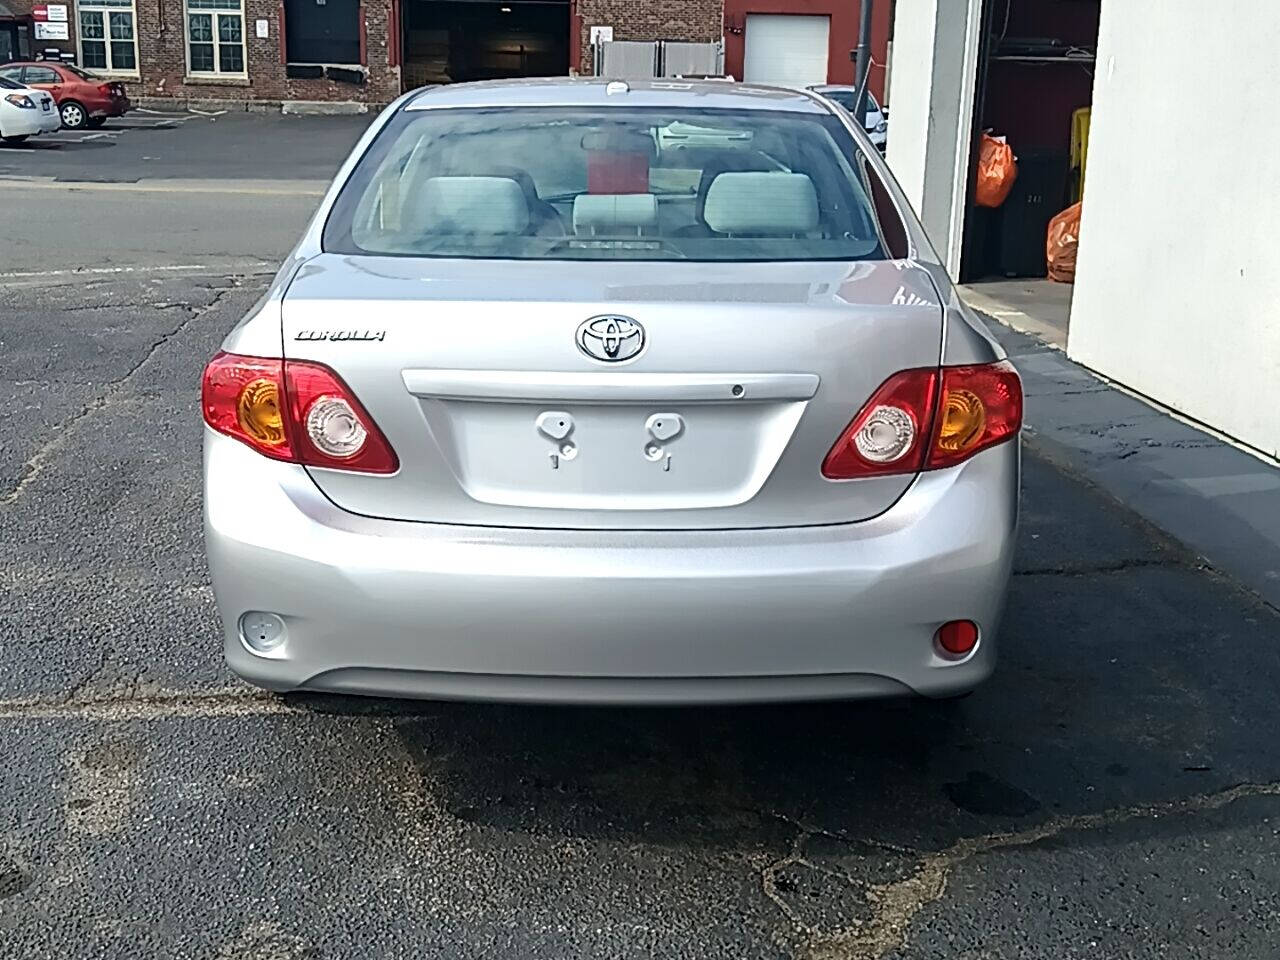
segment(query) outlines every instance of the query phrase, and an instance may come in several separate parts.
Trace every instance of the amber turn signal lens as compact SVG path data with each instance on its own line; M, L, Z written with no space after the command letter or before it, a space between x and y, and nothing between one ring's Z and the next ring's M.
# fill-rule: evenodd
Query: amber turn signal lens
M271 446L279 446L286 441L278 385L270 379L259 378L251 381L243 386L237 401L237 414L240 427L256 441Z
M941 422L937 443L937 448L950 453L961 452L976 444L983 434L986 426L986 410L981 398L969 389L947 390L944 397Z

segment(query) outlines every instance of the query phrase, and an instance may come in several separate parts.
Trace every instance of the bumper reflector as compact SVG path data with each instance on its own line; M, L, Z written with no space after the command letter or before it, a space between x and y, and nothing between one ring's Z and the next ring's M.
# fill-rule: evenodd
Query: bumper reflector
M970 620L955 620L943 624L934 636L939 647L945 654L955 657L965 656L973 650L977 643L979 634L977 625Z

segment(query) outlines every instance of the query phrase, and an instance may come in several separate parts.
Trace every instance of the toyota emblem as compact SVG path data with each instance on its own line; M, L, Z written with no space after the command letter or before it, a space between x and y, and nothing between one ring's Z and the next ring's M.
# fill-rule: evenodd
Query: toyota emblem
M645 346L645 330L639 323L627 317L612 315L603 315L590 318L578 326L575 339L580 350L589 357L604 362L622 362L635 358Z

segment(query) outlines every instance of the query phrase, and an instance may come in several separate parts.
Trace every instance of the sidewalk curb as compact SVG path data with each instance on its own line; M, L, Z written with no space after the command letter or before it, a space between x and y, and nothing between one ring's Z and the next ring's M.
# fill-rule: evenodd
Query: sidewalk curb
M989 317L991 333L1002 343L1022 377L1026 396L1025 431L1028 444L1076 471L1111 496L1200 555L1212 567L1238 580L1275 608L1280 609L1280 466L1212 435L1123 390L1067 358L1061 350Z
M212 115L223 113L277 113L300 116L353 115L379 112L386 104L378 102L350 101L293 101L234 98L223 99L206 97L161 97L145 96L131 96L131 102L135 107L161 111L168 113L187 111L199 114Z

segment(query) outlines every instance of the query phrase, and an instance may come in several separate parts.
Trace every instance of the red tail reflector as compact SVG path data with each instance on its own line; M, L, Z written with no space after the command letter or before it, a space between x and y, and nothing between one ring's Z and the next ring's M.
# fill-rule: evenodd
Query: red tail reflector
M977 644L979 633L977 625L968 620L957 620L945 623L939 628L935 635L938 645L945 653L957 657L967 655Z
M268 457L295 463L368 473L390 474L398 469L398 458L378 427L349 388L331 369L319 363L260 358L220 353L205 368L202 385L202 409L205 422L213 429L235 438Z
M826 478L839 480L881 475L905 474L955 465L980 451L1015 436L1021 428L1023 404L1020 379L1008 360L992 364L908 370L895 374L883 383L837 440L825 459L821 471Z

